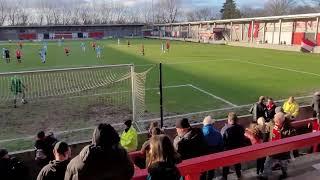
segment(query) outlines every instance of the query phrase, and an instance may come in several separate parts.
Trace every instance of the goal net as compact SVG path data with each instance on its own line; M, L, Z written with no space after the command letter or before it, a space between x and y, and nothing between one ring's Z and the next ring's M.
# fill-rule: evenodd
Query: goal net
M148 71L141 73L134 73L134 65L115 65L111 66L102 66L60 69L18 72L0 73L0 126L5 128L0 129L0 141L4 139L19 138L28 135L34 135L40 130L58 132L77 132L76 138L68 141L86 140L91 136L92 128L97 124L102 122L112 124L120 130L124 121L128 119L139 121L143 117L145 110L145 82ZM13 107L16 103L16 108ZM89 131L84 133L87 129Z

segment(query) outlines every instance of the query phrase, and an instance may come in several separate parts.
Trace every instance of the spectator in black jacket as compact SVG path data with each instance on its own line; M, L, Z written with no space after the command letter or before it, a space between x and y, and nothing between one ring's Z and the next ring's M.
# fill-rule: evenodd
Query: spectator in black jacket
M57 142L55 146L53 151L55 158L55 160L51 161L49 164L42 168L42 169L38 175L37 180L64 180L65 173L67 166L69 162L69 159L71 155L71 152L69 147L67 143L63 142Z
M21 161L14 157L9 156L8 151L5 149L0 149L0 179L3 180L26 180L30 179L29 175L28 170L22 161Z
M50 162L48 161L54 160L54 156L53 152L54 144L58 142L56 138L54 136L52 132L49 133L48 136L46 136L44 131L40 131L37 135L37 139L34 146L35 146L36 151L35 154L36 155L35 159L40 168L41 168L44 166Z
M250 110L250 112L253 116L253 122L257 122L257 121L260 117L264 117L262 118L267 119L267 108L265 104L265 97L263 96L262 95L259 99L259 101L253 105L253 106Z
M245 134L245 130L242 126L238 124L238 119L236 114L232 112L228 114L228 121L226 125L222 128L221 133L223 137L224 143L224 149L227 150L231 150L243 147L245 146L246 139L244 135ZM241 164L236 164L235 167L236 173L238 178L242 177L241 176ZM223 170L223 179L227 179L227 177L229 173L229 167L224 167Z
M177 135L174 140L174 146L177 151L181 156L182 160L188 159L201 156L206 154L208 150L207 148L207 144L206 143L201 129L197 128L192 128L189 123L188 119L184 118L185 119L177 120L176 125Z

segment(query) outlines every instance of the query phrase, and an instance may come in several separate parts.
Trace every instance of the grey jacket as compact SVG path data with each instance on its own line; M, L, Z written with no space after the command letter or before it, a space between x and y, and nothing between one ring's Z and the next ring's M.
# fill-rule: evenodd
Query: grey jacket
M72 159L67 168L65 176L65 180L125 180L129 180L133 177L134 173L134 168L133 164L130 159L127 152L124 148L119 145L115 145L111 148L107 149L104 149L98 146L94 145L90 145L85 147L80 153L79 155Z

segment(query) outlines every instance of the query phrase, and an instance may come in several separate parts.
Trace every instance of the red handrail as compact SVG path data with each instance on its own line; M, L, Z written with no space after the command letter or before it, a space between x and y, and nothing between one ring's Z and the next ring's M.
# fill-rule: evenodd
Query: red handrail
M289 151L305 147L314 146L320 143L320 131L315 133L310 133L280 140L246 147L214 154L199 157L183 161L182 163L178 165L182 175L186 177L187 180L199 180L200 173L203 172L220 167L232 165L237 163L242 162L258 159L258 158ZM147 175L147 171L138 169L135 173L133 180L139 180L146 179ZM309 122L308 119L304 121Z

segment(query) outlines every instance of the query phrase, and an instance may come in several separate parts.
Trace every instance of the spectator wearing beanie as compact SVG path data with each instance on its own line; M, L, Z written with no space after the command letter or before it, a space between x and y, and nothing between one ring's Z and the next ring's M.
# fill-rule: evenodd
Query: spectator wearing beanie
M192 128L189 123L188 119L184 118L185 119L177 120L176 125L177 135L174 140L174 146L176 150L181 156L182 160L184 160L192 158L201 156L207 154L208 151L206 143L201 129L197 128Z
M243 147L245 146L246 139L244 135L245 134L245 130L242 126L238 124L238 118L236 114L232 112L228 114L228 117L227 124L222 128L221 133L223 137L224 143L224 149L227 150L231 150ZM241 164L236 164L235 166L236 174L238 178L241 178ZM223 167L223 179L227 179L227 177L229 173L229 167Z
M69 158L71 157L71 151L67 143L63 142L57 142L55 146L53 151L55 159L56 160L51 161L49 164L42 168L42 169L38 175L37 180L64 180L65 173L67 166L69 162Z
M286 114L286 117L291 119L295 119L299 114L299 106L297 102L295 101L294 97L290 96L292 97L289 97L288 101L286 101L283 105L283 109Z
M104 180L108 179L121 180L129 180L133 177L134 173L134 168L133 164L130 159L127 152L120 144L120 138L117 132L111 125L107 124L100 124L94 131L92 140L92 144L87 146L83 148L79 155L72 159L67 168L65 176L65 180Z
M131 120L127 120L124 124L125 124L126 128L122 134L121 137L121 144L128 152L132 152L137 150L138 144L138 136L137 132L133 126L132 127L132 122Z

